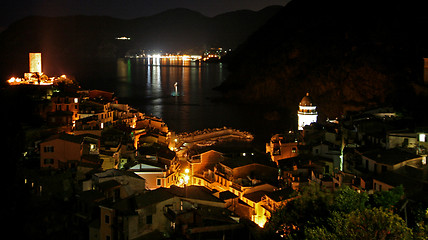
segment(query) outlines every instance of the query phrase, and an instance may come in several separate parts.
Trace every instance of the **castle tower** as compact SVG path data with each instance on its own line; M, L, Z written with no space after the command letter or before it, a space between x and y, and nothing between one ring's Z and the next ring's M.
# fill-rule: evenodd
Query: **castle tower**
M314 122L317 122L317 118L318 114L316 110L316 106L313 105L312 99L309 95L309 93L307 93L305 97L304 96L299 104L298 117L298 130L303 130L303 126L309 125Z
M42 72L41 59L41 53L29 53L29 67L30 73L40 73Z

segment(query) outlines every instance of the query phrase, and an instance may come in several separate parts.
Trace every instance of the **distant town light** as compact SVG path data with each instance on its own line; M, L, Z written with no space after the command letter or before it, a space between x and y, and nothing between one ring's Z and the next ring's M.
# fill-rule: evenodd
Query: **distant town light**
M187 174L191 171L187 168L185 170L186 175Z
M117 37L114 39L119 40L130 40L131 38L123 36L121 37Z

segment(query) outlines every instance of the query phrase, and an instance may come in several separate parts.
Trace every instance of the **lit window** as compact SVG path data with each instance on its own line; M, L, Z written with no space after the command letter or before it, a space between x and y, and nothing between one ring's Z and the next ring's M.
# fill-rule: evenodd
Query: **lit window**
M96 150L96 144L90 144L90 149L91 151Z
M419 134L419 142L426 142L426 135L424 133L420 133L422 134Z
M74 98L74 103L78 103L78 98Z

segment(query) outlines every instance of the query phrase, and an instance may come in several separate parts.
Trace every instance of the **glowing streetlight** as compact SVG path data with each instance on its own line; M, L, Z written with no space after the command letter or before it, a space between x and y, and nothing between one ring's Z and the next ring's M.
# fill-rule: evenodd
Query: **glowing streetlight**
M184 178L184 183L187 184L188 184L190 178L189 175L185 175Z

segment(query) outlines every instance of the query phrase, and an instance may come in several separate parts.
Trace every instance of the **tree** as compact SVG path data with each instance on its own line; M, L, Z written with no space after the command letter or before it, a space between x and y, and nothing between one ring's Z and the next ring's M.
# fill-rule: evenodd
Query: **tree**
M310 185L302 190L298 197L273 213L266 226L270 239L277 237L285 237L289 239L402 239L410 239L412 236L412 230L407 227L403 219L389 208L371 208L368 203L369 197L366 193L360 193L348 187L344 187L333 193L322 190L318 185ZM402 189L398 188L375 196L376 202L388 206L397 202L402 197ZM423 226L419 232L424 236L424 230Z
M367 203L369 199L369 196L364 192L360 193L354 190L347 186L345 186L337 190L334 194L334 200L333 209L340 212L349 213L356 210L361 210L365 208Z
M359 211L358 210L350 213L343 219L344 223L341 223L345 226L344 230L335 228L335 233L342 239L411 239L412 235L412 231L406 225L403 219L396 214L394 214L391 210L380 208L366 208L366 209Z
M330 216L330 210L333 203L333 194L323 191L317 184L311 184L303 189L296 199L288 203L275 211L265 227L272 236L276 236L281 235L285 236L296 235L298 238L302 236L304 227L308 227L323 226L327 224L327 217Z
M330 219L330 227L317 227L305 229L305 239L344 239L349 240L370 239L412 239L412 230L406 226L404 220L390 210L381 208L367 208L362 210L357 210L347 214L343 214L335 213Z
M402 185L400 185L396 187L387 191L378 191L373 194L373 202L375 207L377 207L390 208L394 206L401 200L404 195L404 189Z

